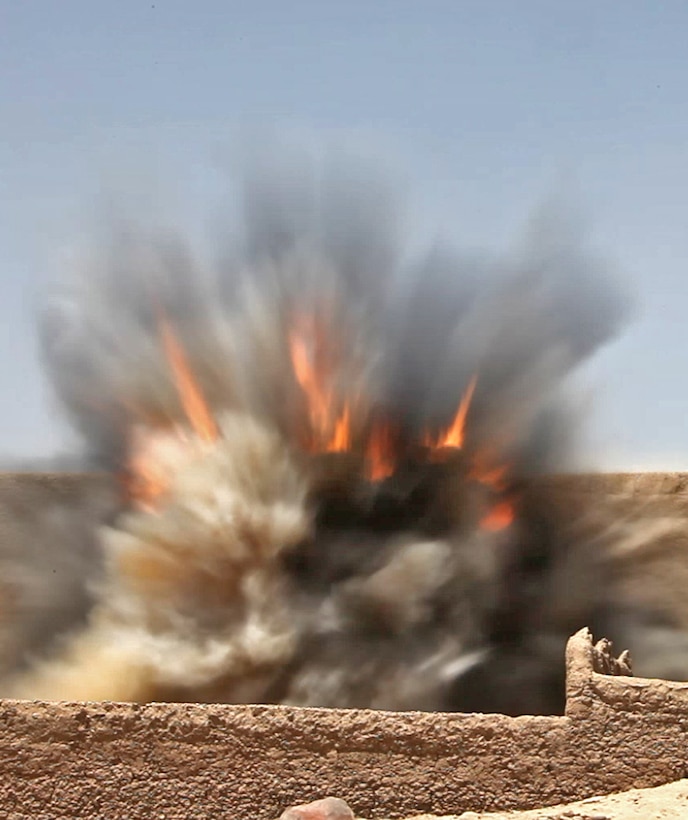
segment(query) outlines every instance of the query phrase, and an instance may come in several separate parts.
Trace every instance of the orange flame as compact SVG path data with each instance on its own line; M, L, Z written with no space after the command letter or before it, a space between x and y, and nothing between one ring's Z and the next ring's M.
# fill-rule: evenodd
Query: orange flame
M351 437L350 408L348 402L337 420L336 420L333 433L331 438L326 444L324 448L326 452L345 452L351 448Z
M141 508L148 511L153 510L156 503L168 488L170 474L176 464L188 454L189 443L184 431L177 427L154 430L138 427L133 430L130 440L130 448L131 454L128 465L126 488L129 497Z
M384 423L380 423L373 426L368 440L365 454L367 475L371 481L381 481L393 474L395 468L394 451L390 425Z
M185 413L190 424L199 437L205 441L210 442L216 439L218 434L216 423L213 417L190 367L184 350L174 333L170 323L164 315L159 316L159 330L164 350L171 368L176 387Z
M483 452L475 455L472 461L469 477L497 493L503 494L508 490L510 466L507 462L495 465L495 453ZM483 517L480 522L480 528L492 532L497 532L511 525L515 517L515 508L512 500L502 497L502 500L496 502Z
M131 432L129 444L130 455L127 473L127 492L140 508L151 511L168 488L171 473L197 446L181 425L172 424L156 428L137 426ZM190 367L185 351L177 338L167 317L160 311L158 318L158 327L162 346L169 364L182 407L190 425L202 442L209 443L217 438L219 430Z
M480 520L480 527L485 530L492 532L496 532L506 528L512 524L515 517L515 513L513 505L509 500L503 500L494 505L484 517Z
M488 466L481 460L477 458L473 463L469 476L479 483L489 486L497 490L502 490L506 487L509 470L509 464L504 464L497 466Z
M456 414L450 426L436 437L426 433L423 438L423 444L433 450L445 448L455 448L459 449L463 447L465 436L466 420L471 405L477 382L477 375L474 374L461 398Z
M339 414L335 413L335 392L329 382L331 375L331 368L325 354L325 338L320 324L315 317L301 316L289 334L289 346L291 359L297 381L301 387L306 398L311 432L310 449L321 452L343 452L351 448L351 408L347 402Z

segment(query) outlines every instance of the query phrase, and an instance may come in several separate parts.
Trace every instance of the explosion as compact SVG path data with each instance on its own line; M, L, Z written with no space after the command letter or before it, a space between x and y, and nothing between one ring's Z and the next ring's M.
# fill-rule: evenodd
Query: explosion
M555 531L553 513L526 489L526 477L566 465L566 451L574 437L562 391L569 373L619 329L626 303L561 223L541 221L513 260L489 262L435 249L418 262L408 259L390 215L398 210L383 185L325 171L319 183L297 184L291 193L257 173L246 182L243 234L233 254L208 275L179 237L156 237L139 230L121 231L55 292L41 325L47 369L58 395L88 445L90 460L119 478L124 490L118 515L98 533L104 569L89 581L95 595L83 623L57 633L39 659L26 657L5 675L5 692L19 697L138 700L167 699L403 709L464 709L473 704L475 679L500 657L531 670L542 694L535 711L560 709L559 654L570 631L587 623L593 604L585 595L574 606L565 594L553 609L537 554L549 571L570 560L570 534Z

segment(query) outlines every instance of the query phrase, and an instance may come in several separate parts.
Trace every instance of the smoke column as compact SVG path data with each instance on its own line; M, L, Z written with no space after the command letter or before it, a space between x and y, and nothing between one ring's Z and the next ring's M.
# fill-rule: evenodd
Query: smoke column
M47 374L68 417L86 444L91 463L117 474L131 462L132 442L145 440L144 453L163 451L166 497L153 511L125 502L124 512L98 535L104 569L91 584L96 599L84 627L58 632L52 651L17 668L7 687L20 696L148 699L262 700L310 704L399 708L463 708L470 698L458 682L506 644L515 658L526 644L543 646L525 609L542 609L547 584L538 579L534 596L523 579L524 554L559 555L560 541L543 523L539 505L513 490L526 475L565 468L576 429L564 392L569 374L624 327L629 301L571 224L555 213L536 214L521 245L510 254L467 255L444 244L413 258L403 240L408 220L393 184L363 165L335 160L246 164L236 223L226 229L232 240L210 265L183 234L118 222L48 296L39 326ZM350 424L348 454L333 459L303 451L302 433L313 402L295 368L295 329L310 327L317 343L314 371L325 370L330 398ZM385 419L401 453L391 476L381 483L362 478L346 459L365 459L377 419ZM171 328L190 378L213 418L213 443L192 430L162 328ZM417 462L420 443L450 425L463 400L467 409L460 450L447 465ZM569 622L552 629L555 656ZM166 445L169 431L181 431L182 449Z

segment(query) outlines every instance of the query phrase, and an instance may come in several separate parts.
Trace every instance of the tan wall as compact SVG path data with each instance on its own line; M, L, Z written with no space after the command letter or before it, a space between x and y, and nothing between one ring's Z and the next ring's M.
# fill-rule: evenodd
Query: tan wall
M548 718L374 712L207 705L54 704L8 701L0 704L0 816L15 818L113 818L184 820L213 817L240 820L266 820L277 817L286 806L332 793L347 799L357 814L369 817L397 817L424 811L455 813L468 809L532 807L583 798L597 793L662 784L687 775L688 685L602 675L595 672L593 648L589 637L581 633L568 644L568 716Z

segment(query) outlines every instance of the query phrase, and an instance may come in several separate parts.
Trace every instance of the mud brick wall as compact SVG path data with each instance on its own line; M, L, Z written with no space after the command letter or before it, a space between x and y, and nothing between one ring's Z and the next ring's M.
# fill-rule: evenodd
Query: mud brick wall
M685 776L688 770L688 685L596 673L590 636L581 632L568 643L568 714L552 718L404 713L215 705L3 702L0 707L0 816L10 818L114 818L182 820L211 817L238 820L271 820L287 805L333 793L345 798L360 816L405 816L424 811L458 813L467 809L525 808L579 799L598 793L662 784Z

